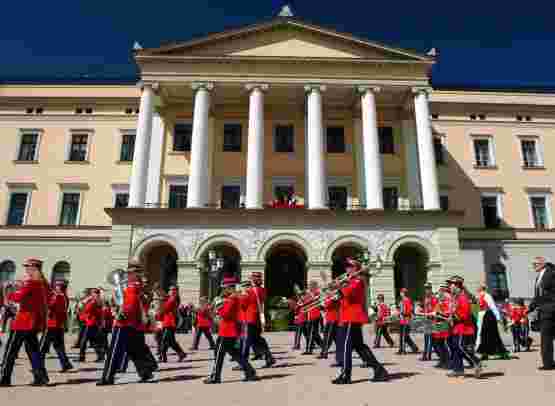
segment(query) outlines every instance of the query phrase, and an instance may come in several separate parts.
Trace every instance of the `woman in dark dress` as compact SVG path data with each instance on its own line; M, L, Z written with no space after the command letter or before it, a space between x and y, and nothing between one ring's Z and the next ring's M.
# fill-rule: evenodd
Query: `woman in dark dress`
M511 359L509 353L505 347L499 333L498 322L501 318L500 314L491 295L488 294L485 286L481 286L478 291L479 295L479 300L480 310L478 320L478 330L476 344L476 352L482 354L482 360L486 359L490 356L498 356L503 359Z

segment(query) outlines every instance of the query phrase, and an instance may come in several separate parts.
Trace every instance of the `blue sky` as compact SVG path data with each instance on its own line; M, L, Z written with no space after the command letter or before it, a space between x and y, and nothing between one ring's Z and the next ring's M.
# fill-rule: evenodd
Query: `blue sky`
M553 21L555 6L533 1L512 3L491 0L443 1L363 1L347 0L337 1L297 0L292 2L295 14L305 20L378 41L423 52L434 46L440 50L439 62L433 70L433 83L438 86L465 85L492 87L555 87L555 25ZM0 79L64 77L87 74L91 76L134 79L136 70L130 58L133 41L138 41L145 46L154 47L165 41L186 40L191 37L272 18L284 2L276 0L237 1L223 0L162 0L152 1L134 0L57 0L48 2L39 0L15 1L4 1L0 9L4 18L0 27Z

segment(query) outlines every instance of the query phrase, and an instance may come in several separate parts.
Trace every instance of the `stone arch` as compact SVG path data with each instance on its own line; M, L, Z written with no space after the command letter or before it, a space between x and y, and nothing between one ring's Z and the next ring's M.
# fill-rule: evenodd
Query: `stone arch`
M330 244L326 250L325 257L324 256L325 261L331 262L333 259L333 255L337 248L346 245L355 246L363 251L367 249L369 245L369 241L359 236L353 235L347 235L338 238Z
M428 263L432 262L436 262L438 259L436 250L432 243L428 240L414 235L408 235L400 238L390 244L389 248L385 249L387 253L384 259L387 262L394 262L395 253L401 246L405 246L407 245L415 247L420 250L427 255L428 259Z
M147 253L151 250L161 245L169 245L177 252L178 260L186 258L182 245L173 237L165 234L155 234L144 239L134 246L132 250L132 256L139 258L143 261Z
M313 256L312 248L309 242L300 236L296 234L290 233L282 233L274 236L262 244L257 254L256 259L260 261L265 261L267 256L271 251L273 247L282 244L291 244L298 247L302 251L306 258L309 262Z
M225 234L218 234L210 237L204 240L197 248L193 254L191 259L198 262L202 260L202 257L207 250L214 246L219 245L227 245L232 247L237 250L239 254L241 259L247 258L247 249L243 245L243 243L236 238L232 236Z

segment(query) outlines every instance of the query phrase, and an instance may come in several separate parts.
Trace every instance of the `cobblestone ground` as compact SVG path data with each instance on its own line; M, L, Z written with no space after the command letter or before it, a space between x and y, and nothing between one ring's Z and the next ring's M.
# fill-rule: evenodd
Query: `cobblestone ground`
M517 354L518 358L508 361L487 361L483 379L474 379L470 370L464 379L448 379L443 372L432 367L435 362L421 362L416 355L397 356L392 348L375 350L376 356L385 363L393 378L388 383L372 383L368 381L368 370L359 368L360 360L354 360L353 385L333 386L330 381L337 371L330 366L333 356L328 360L320 360L290 350L292 335L285 333L271 333L266 335L278 362L273 369L259 369L260 382L242 383L240 373L231 370L231 362L225 361L222 385L203 385L202 380L209 371L212 355L206 348L206 342L201 342L201 349L188 355L186 361L177 364L175 355L170 356L169 363L161 365L161 370L152 383L137 383L137 377L131 365L128 373L118 376L116 386L96 387L95 383L101 372L102 365L94 363L95 355L88 353L89 362L78 364L78 371L59 375L57 360L51 355L46 359L52 386L38 389L27 385L32 379L24 352L17 363L12 388L0 388L0 405L39 405L68 404L81 406L96 405L132 405L136 406L165 404L240 405L369 405L374 403L399 405L416 404L463 404L487 402L493 406L518 404L522 406L526 402L553 404L555 389L555 373L538 371L539 355L537 345L530 352ZM183 348L190 347L192 335L178 335ZM264 361L256 361L254 365L261 367ZM76 358L75 350L71 350L71 357ZM535 343L539 343L538 337L534 337ZM74 340L68 337L68 343Z

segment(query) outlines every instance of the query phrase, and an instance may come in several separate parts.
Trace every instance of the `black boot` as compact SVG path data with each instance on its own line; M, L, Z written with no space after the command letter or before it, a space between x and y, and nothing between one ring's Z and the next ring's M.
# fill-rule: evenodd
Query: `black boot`
M31 386L45 386L49 383L48 382L43 375L42 371L38 370L33 370L32 372L34 379L32 383L31 382Z
M69 363L65 364L59 372L62 373L68 372L74 368L72 364L68 362Z
M346 375L344 372L341 372L336 378L332 380L332 384L340 385L351 384L351 377Z
M372 380L372 382L385 382L389 380L389 375L386 369L382 367L377 369L374 372L374 376Z
M96 386L107 386L114 385L114 381L112 380L106 380L102 379L96 383Z
M211 375L203 380L203 383L206 384L219 384L221 383L221 379Z

